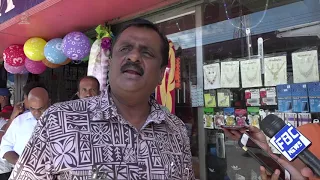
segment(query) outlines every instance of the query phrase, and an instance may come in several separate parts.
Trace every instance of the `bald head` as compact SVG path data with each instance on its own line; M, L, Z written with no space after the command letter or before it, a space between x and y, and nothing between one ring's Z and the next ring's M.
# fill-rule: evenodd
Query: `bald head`
M33 115L36 119L39 119L45 110L49 107L50 103L50 101L48 93L46 89L40 87L36 87L31 90L28 95L28 101L29 109Z

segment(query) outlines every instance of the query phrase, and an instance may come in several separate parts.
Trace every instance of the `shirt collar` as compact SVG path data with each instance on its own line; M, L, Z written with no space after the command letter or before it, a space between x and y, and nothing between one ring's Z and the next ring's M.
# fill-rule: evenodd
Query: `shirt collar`
M122 118L122 117L118 112L116 106L112 97L110 94L110 86L109 86L101 93L100 98L100 102L102 112L103 111L105 119L112 118L116 118L121 122L119 123L127 124L128 122ZM150 96L149 103L151 107L150 113L144 126L148 125L148 124L153 122L159 124L166 120L167 118L167 113L157 102L152 96Z

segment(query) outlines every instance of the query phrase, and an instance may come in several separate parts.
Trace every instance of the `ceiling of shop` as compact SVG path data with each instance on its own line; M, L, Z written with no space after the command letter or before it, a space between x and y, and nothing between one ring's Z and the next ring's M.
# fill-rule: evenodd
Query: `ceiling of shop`
M29 37L41 37L47 40L58 37L62 37L66 34L72 31L85 31L89 29L105 22L120 18L124 18L140 14L175 3L179 2L184 0L46 0L46 1L7 21L1 24L0 25L0 53L7 47L12 44L23 44Z
M268 8L272 8L277 7L288 4L300 1L303 1L301 0L263 0L228 0L226 1L225 1L227 6L230 7L234 7L241 6L247 8L249 11L254 12L259 11L265 9L266 4L268 1Z

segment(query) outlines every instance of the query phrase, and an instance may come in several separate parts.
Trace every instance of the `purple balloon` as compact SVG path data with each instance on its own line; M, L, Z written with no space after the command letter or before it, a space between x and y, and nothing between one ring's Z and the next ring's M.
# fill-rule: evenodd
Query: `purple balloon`
M33 74L39 74L43 73L46 69L45 63L44 65L42 61L34 61L27 58L26 58L25 62L25 66L28 71Z
M62 46L62 50L65 55L69 58L73 60L77 60L82 59L89 55L91 46L89 38L84 34L80 32L72 32L68 34L63 38Z
M28 72L25 67L25 65L17 66L12 66L4 62L4 67L6 70L8 72L12 74L24 74L23 72L27 71Z

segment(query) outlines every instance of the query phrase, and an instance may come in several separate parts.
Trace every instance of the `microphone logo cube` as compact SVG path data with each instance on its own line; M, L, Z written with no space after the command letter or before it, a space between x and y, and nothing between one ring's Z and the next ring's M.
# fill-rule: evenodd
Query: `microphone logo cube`
M271 144L283 155L290 161L294 160L299 154L311 144L311 142L289 123L281 129L275 136L270 139Z

